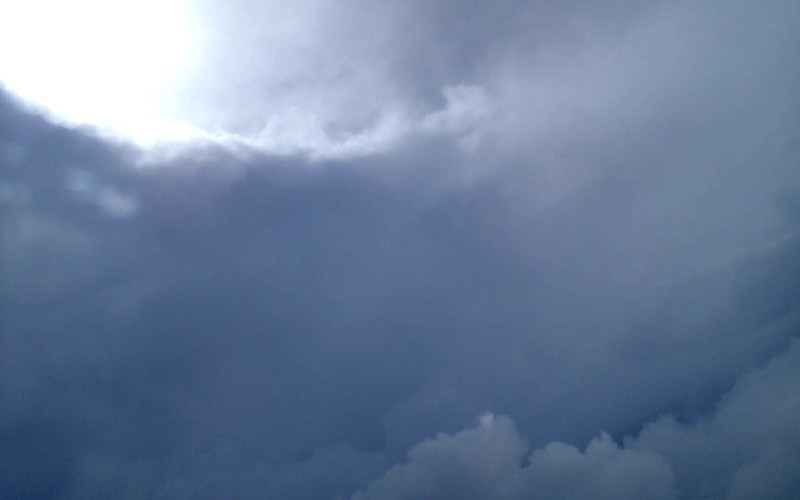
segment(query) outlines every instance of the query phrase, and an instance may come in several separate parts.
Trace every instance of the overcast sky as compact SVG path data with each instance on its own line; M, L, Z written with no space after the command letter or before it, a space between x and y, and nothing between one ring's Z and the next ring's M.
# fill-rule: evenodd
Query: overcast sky
M796 2L696 1L293 1L205 0L111 4L82 0L70 11L36 0L37 9L2 7L0 65L0 497L11 499L678 499L800 499L800 9Z

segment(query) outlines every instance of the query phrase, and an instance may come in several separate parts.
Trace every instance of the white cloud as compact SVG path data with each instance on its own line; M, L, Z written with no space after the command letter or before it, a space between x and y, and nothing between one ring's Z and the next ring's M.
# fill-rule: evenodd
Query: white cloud
M669 416L647 425L638 436L627 437L621 447L605 432L591 441L583 451L564 443L554 442L534 451L523 461L529 447L508 417L483 416L476 427L452 435L440 434L413 447L406 463L394 467L354 496L354 500L464 498L508 500L529 498L559 500L636 498L641 499L767 498L786 499L795 498L800 484L800 378L800 341L794 340L786 351L776 356L762 368L742 376L714 413L690 424L681 424Z
M441 434L412 448L408 455L408 463L394 467L355 496L353 500L382 499L436 499L441 498L519 500L529 498L561 500L638 498L645 499L677 499L672 471L663 460L649 453L622 449L605 433L591 442L583 452L567 444L555 442L530 454L528 465L523 465L523 458L529 448L509 417L481 417L479 426L450 436Z

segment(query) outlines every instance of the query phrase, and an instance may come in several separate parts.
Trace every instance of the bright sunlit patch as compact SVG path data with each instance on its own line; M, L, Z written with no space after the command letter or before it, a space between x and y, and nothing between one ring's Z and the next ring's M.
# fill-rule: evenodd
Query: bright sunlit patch
M183 0L21 0L0 3L0 82L22 98L41 105L62 119L105 127L140 142L149 142L166 136L185 135L186 128L170 122L164 113L170 93L175 92L181 76L191 64L193 47L192 22Z

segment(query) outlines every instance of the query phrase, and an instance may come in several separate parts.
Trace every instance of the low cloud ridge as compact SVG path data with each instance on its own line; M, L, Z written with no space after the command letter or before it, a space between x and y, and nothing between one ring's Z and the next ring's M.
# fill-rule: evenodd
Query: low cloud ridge
M532 498L553 500L586 499L594 500L628 498L657 499L749 498L794 499L800 486L800 433L796 424L800 417L800 341L794 340L786 351L777 355L764 366L743 376L723 399L714 414L685 425L669 415L646 425L639 435L626 437L620 446L606 432L592 440L583 451L565 443L553 442L527 455L530 448L509 417L484 415L477 426L452 435L440 434L415 446L409 451L407 462L392 468L355 496L353 500L463 498L508 500Z

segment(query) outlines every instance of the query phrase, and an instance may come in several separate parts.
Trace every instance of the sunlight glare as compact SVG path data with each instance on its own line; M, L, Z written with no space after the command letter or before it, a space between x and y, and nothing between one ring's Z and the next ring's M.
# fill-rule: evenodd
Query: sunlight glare
M180 79L192 63L193 39L191 17L184 0L140 0L134 1L96 0L26 0L0 3L0 84L23 99L42 106L59 118L71 123L95 125L129 137L138 142L148 142L177 133L181 127L163 115L169 95L178 90Z

